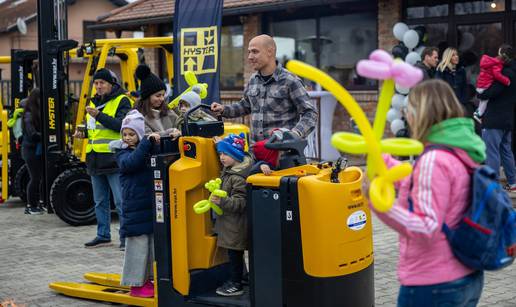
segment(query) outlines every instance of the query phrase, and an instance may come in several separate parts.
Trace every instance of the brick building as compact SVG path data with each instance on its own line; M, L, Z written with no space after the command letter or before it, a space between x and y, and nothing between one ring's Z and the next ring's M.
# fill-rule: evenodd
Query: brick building
M427 28L428 39L424 45L441 47L456 46L460 51L470 79L473 85L478 73L478 59L482 53L494 53L502 42L514 43L516 31L516 0L474 1L432 0L232 0L225 0L224 4L221 40L221 87L223 95L239 94L252 72L246 61L246 51L249 40L257 34L265 33L273 36L278 46L278 62L283 63L289 59L299 59L316 66L327 72L347 88L372 119L376 107L378 83L358 77L353 70L357 61L368 56L371 51L379 47L388 50L398 43L392 33L392 26L401 20L411 26L423 25ZM98 23L92 29L112 31L120 35L125 31L143 30L146 36L171 35L174 0L138 0L128 5L114 10L98 18ZM349 122L346 112L343 108L336 108L333 130L347 130ZM147 59L154 71L164 75L161 55L156 53Z

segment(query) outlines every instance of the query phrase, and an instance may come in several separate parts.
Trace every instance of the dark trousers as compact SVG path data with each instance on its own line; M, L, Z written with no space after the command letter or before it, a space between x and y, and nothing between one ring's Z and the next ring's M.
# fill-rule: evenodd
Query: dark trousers
M241 283L242 282L242 278L244 267L244 251L234 250L228 249L228 253L230 266L230 280L233 282L237 283Z
M411 307L415 306L420 307L449 306L464 307L473 307L477 306L479 300L482 292L484 281L484 276L482 271L478 271L467 276L454 281L434 285L422 286L401 286L398 298L398 307Z
M27 188L27 201L29 206L33 208L38 207L40 199L42 188L42 178L43 170L42 155L35 155L35 149L24 147L22 150L22 155L28 169L30 177Z
M512 130L488 129L482 129L482 138L486 145L486 155L487 155L485 163L493 169L497 175L499 174L500 164L503 166L508 184L516 184L516 169L514 157L512 150Z

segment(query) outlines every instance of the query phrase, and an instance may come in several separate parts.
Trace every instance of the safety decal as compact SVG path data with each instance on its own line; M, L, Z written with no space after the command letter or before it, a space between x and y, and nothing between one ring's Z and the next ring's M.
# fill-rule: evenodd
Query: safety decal
M360 210L353 213L348 217L347 221L347 225L351 230L356 231L360 230L364 228L367 222L367 216L365 212L361 210Z
M154 170L154 178L156 179L160 179L161 177L161 175L160 170Z
M152 157L151 160L151 167L155 167L156 165L156 158Z
M181 29L180 52L181 64L181 76L187 71L191 71L197 74L214 73L217 71L218 53L218 49L217 26L210 26L212 27L192 28L185 28Z
M155 193L156 212L156 222L160 223L164 223L163 201L163 193Z
M291 210L286 210L286 220L288 221L292 221L293 219L293 214Z
M163 191L163 181L161 180L154 180L155 191Z

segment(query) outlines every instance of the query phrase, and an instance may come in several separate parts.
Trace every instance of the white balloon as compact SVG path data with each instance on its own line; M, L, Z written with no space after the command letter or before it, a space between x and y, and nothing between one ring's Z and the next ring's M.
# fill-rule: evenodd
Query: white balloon
M421 57L421 55L423 51L426 47L427 46L419 46L421 47L418 47L413 51L417 52Z
M391 108L387 113L387 120L390 122L392 122L397 119L401 119L402 115L401 112L393 108Z
M391 106L396 109L399 110L401 110L403 107L403 100L405 99L405 95L395 94L392 99L391 102Z
M410 89L408 88L401 87L400 85L396 84L395 86L396 92L401 93L399 94L407 95L409 93Z
M393 33L397 40L398 39L399 41L403 41L404 34L409 30L408 26L405 23L399 22L395 24L393 28Z
M408 107L408 96L406 96L403 101L403 106L404 108Z
M402 129L405 128L405 124L404 123L401 119L396 119L392 121L390 126L391 128L392 133L395 135Z
M416 47L418 44L420 39L418 33L414 30L408 30L403 36L403 42L407 48L411 49Z
M413 51L413 52L408 53L408 54L405 59L405 62L411 65L415 65L418 61L421 61L421 57L419 53Z

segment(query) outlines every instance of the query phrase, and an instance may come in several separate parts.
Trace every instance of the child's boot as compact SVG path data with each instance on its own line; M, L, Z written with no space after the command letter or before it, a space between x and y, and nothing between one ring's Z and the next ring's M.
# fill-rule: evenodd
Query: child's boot
M149 280L143 286L139 287L131 287L130 296L147 298L154 297L154 287L153 283Z
M481 116L478 110L476 110L473 115L473 118L480 124L482 124L482 114Z

